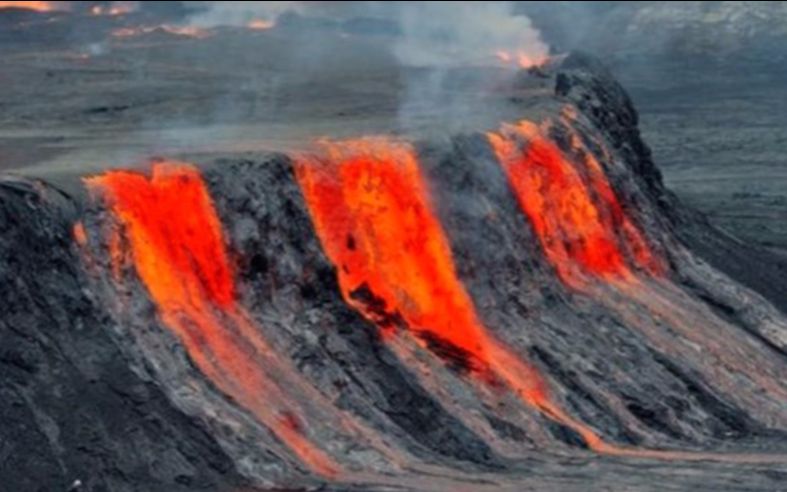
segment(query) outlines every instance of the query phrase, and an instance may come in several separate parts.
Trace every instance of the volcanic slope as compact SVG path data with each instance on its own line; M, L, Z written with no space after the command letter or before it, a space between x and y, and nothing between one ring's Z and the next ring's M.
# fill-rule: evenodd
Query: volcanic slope
M191 163L157 159L144 171L108 171L82 178L75 197L44 181L6 176L0 182L0 251L4 313L0 321L0 410L3 416L0 482L14 490L65 490L78 479L86 490L247 490L251 489L400 490L490 490L620 488L630 489L773 490L787 477L787 318L772 303L775 294L749 279L762 267L753 253L747 277L739 274L746 255L668 193L637 129L637 115L624 91L594 59L573 55L539 71L521 75L524 86L535 80L550 94L511 96L511 105L533 96L545 111L445 139L423 140L379 136L323 141L302 153L194 157ZM737 264L727 272L718 252L727 251Z

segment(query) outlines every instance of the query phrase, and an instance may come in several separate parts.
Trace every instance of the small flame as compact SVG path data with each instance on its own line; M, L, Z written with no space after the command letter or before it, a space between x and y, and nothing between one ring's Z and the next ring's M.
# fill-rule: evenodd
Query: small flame
M251 30L267 30L275 27L275 22L271 20L263 19L254 19L247 24L247 28Z
M326 477L335 477L340 468L331 457L309 440L301 407L287 398L285 392L266 370L271 348L249 315L238 302L234 274L221 223L200 172L190 164L175 162L154 163L151 177L128 171L112 171L85 179L89 190L100 193L106 199L112 213L122 226L109 237L109 250L113 279L122 283L125 260L132 261L138 275L155 304L161 321L178 337L196 366L221 390L253 414L293 451L309 468ZM84 226L78 222L73 231L75 241L80 245L88 243Z
M549 395L547 384L536 367L521 359L491 335L479 319L472 301L457 275L449 243L432 205L427 182L421 172L415 151L410 145L382 139L359 139L341 142L324 142L324 155L301 158L296 164L296 175L307 203L315 230L326 254L337 268L338 281L345 301L387 334L398 327L408 330L423 347L445 361L447 365L483 381L502 380L528 405L579 433L592 449L601 449L605 444L595 432L563 411Z

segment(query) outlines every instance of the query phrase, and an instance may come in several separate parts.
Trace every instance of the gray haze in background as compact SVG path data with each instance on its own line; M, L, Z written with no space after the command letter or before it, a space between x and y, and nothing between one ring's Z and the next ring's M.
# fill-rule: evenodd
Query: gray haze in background
M450 132L452 122L459 122L480 108L452 96L448 88L454 69L484 66L511 68L511 75L515 73L516 61L503 63L496 54L503 51L515 58L520 55L532 59L544 59L549 53L549 49L527 16L515 11L515 2L230 2L189 3L189 7L201 9L187 19L188 24L202 27L243 26L254 20L262 19L282 25L286 15L301 17L299 41L292 44L292 56L300 60L298 66L310 71L311 75L298 71L304 77L321 77L320 70L326 67L327 60L336 56L332 53L318 53L320 46L313 46L310 41L323 37L327 45L329 34L316 28L309 29L302 26L331 26L340 31L353 21L374 19L389 28L383 32L367 34L385 37L383 41L400 66L417 69L401 71L400 75L402 86L398 107L398 118L401 129L405 132L420 124L434 112L445 114L445 124ZM349 77L357 67L350 59L346 72Z
M403 65L431 67L488 65L499 63L494 54L502 50L511 53L520 52L533 58L542 58L548 54L548 48L526 15L515 12L516 2L321 2L273 1L269 2L185 2L190 6L203 9L188 18L189 24L201 27L212 27L224 25L244 26L253 20L262 19L275 22L285 13L292 12L305 16L344 21L356 18L381 19L391 23L398 33L393 42L393 51Z

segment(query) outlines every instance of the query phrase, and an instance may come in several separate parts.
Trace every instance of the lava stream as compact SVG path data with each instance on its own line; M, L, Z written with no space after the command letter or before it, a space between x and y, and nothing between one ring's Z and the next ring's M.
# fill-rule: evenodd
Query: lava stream
M0 1L0 9L6 9L15 8L35 11L40 12L51 12L57 10L57 5L55 2L47 1Z
M488 133L488 139L509 180L520 206L528 217L546 255L565 284L579 289L586 285L588 276L612 281L633 279L632 267L658 275L664 270L660 262L650 250L641 232L625 214L600 165L590 152L584 151L578 135L572 134L572 142L576 150L582 154L587 173L583 176L565 154L532 122L522 121L515 125L503 125L500 131Z
M161 320L180 340L197 366L220 390L234 399L262 422L306 464L322 475L332 477L338 473L340 467L304 435L299 408L288 400L260 362L271 350L246 312L237 304L233 273L225 246L220 222L199 172L188 164L167 162L154 164L150 178L138 173L123 171L112 171L85 180L89 188L102 193L115 216L123 226L132 258L138 274L156 305ZM123 244L116 239L112 243L113 279L121 280L116 267Z
M457 277L449 245L429 202L429 194L413 149L407 145L384 140L364 139L344 142L324 143L326 157L302 157L296 165L296 172L316 230L324 250L337 269L340 286L345 301L386 332L399 328L407 329L422 346L442 359L451 367L483 381L502 380L529 405L580 434L592 449L604 445L594 431L566 414L548 396L547 385L536 369L521 360L490 335L478 319L472 302Z

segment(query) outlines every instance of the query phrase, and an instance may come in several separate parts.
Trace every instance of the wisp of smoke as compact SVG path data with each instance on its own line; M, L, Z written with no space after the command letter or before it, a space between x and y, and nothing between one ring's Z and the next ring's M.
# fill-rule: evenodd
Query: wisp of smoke
M514 13L514 2L441 2L437 1L415 2L313 2L291 1L251 2L185 2L200 9L189 20L189 24L198 27L212 27L220 25L243 26L260 19L272 22L286 12L295 12L302 15L332 18L339 21L362 17L381 18L397 24L400 34L393 43L394 52L402 65L425 67L487 65L500 63L495 54L509 53L512 58L523 57L534 60L544 60L550 51L528 17Z
M513 2L397 2L395 14L401 33L392 48L400 64L405 67L417 67L425 70L409 71L405 79L405 88L401 98L398 113L399 124L404 129L415 127L428 115L437 112L448 116L445 127L450 128L453 121L461 121L477 110L473 107L447 98L446 84L451 80L453 68L506 64L512 67L526 67L547 59L550 50L528 17L513 14ZM501 60L500 54L504 54L506 58Z
M516 13L515 2L504 1L488 2L392 2L372 1L350 2L319 2L275 1L271 2L186 2L197 11L185 21L192 27L209 28L220 26L252 26L259 21L262 29L275 25L287 13L296 13L287 24L282 20L281 27L287 26L288 52L285 58L292 60L293 71L288 72L294 83L318 77L322 69L352 77L359 66L348 65L346 69L327 63L325 59L340 59L329 52L337 37L351 38L358 34L351 29L354 21L371 19L383 22L363 24L392 26L371 34L376 35L375 42L390 46L390 51L401 68L399 101L397 115L398 127L406 132L427 125L437 112L444 117L448 129L471 116L480 108L456 95L446 85L455 82L454 70L475 67L509 67L513 70L542 62L548 58L549 48L527 16Z
M533 27L528 17L512 14L513 2L400 2L398 6L398 18L402 35L393 49L402 64L412 66L455 66L484 65L496 62L495 54L501 52L524 55L532 59L544 59L548 54L548 47L541 39L539 31Z

